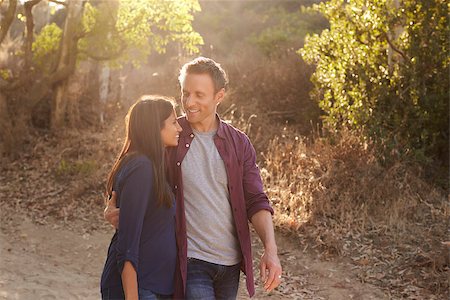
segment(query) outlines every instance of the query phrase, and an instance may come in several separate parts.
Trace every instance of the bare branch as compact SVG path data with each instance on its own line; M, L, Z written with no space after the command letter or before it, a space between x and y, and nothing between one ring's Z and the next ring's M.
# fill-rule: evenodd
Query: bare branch
M67 3L63 1L53 0L47 0L50 2L61 5L66 6L67 6Z
M0 44L2 43L7 34L12 23L14 19L17 5L17 0L10 0L8 8L6 14L3 19L2 19L0 24L1 28L0 29Z
M267 113L268 116L283 117L295 117L296 113L295 111L272 111Z
M402 57L407 63L409 60L406 54L397 48L390 39L387 33L384 34L384 35L388 43L392 49L393 50L402 56Z
M25 44L25 65L24 69L26 73L27 71L31 65L32 53L32 48L34 29L34 22L32 12L32 8L42 0L32 0L24 3L24 11L26 19L26 26L27 30Z

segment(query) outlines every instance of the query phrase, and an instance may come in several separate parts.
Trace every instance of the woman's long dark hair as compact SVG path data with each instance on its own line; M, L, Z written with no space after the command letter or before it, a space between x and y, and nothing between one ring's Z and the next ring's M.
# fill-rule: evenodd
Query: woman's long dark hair
M146 96L141 97L135 104L131 106L125 119L126 127L126 137L122 148L108 176L107 181L106 192L109 197L112 193L115 176L124 162L129 158L137 154L141 154L145 155L151 160L153 165L155 194L159 205L164 205L171 208L173 198L172 193L166 179L164 154L165 150L161 138L161 130L164 126L164 122L174 111L174 105L172 100L168 98L160 96Z

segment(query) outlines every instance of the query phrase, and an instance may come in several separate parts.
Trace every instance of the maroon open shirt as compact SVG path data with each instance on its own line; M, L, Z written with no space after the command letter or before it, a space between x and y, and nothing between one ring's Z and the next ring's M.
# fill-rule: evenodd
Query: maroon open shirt
M273 210L264 191L259 169L256 163L256 153L247 135L219 119L220 123L217 133L213 138L218 151L225 164L228 181L228 189L230 196L230 203L243 259L241 263L241 269L246 275L246 282L249 295L253 296L255 292L252 264L251 241L248 222L255 213L261 210L267 210L273 214ZM185 117L177 119L183 130L180 134L178 147L167 148L167 165L169 181L175 193L177 201L176 210L176 232L178 251L178 255L174 298L184 298L187 272L187 241L186 224L181 164L195 136Z

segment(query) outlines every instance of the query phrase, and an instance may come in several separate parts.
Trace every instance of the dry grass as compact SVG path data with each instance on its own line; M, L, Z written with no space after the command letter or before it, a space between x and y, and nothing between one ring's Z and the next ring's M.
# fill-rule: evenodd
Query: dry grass
M329 139L316 138L312 143L306 141L285 127L282 134L273 138L264 154L261 171L271 199L277 211L275 221L280 228L288 228L309 238L313 245L320 248L326 256L340 255L351 258L360 272L360 280L383 286L389 295L396 297L433 297L448 296L448 285L447 276L449 268L448 249L444 243L448 240L447 225L449 213L448 193L430 185L421 178L420 167L398 163L388 167L381 166L367 146L362 143L358 137L348 132L344 132L331 143Z
M265 129L255 123L256 118L246 115L233 107L225 115L233 124L247 132L254 143L258 153L262 176L270 198L276 210L275 221L279 229L287 229L303 237L307 247L316 248L326 260L338 256L352 260L360 281L372 283L383 288L392 298L429 299L443 299L448 297L448 243L448 223L449 211L448 192L432 186L422 179L420 167L399 163L387 168L379 164L368 146L364 145L356 135L346 132L328 139L318 138L307 140L291 128L269 124ZM123 132L123 118L119 117L106 128L70 131L58 136L38 136L28 147L18 160L3 163L0 178L0 203L24 212L40 223L60 222L69 226L73 220L84 220L83 230L90 230L107 225L102 219L104 181L120 145Z
M101 214L104 206L104 183L108 172L121 144L121 136L123 135L122 120L111 123L109 128L95 128L75 130L67 130L58 134L34 136L17 160L11 161L4 160L1 165L0 186L0 204L9 206L30 216L36 223L43 224L57 222L71 227L73 221L83 220L85 225L80 230L89 231L105 225Z
M251 138L259 155L259 163L264 183L276 212L274 220L278 228L289 230L302 237L307 243L306 247L317 248L326 259L340 256L352 260L362 282L368 282L381 287L393 298L426 299L448 299L449 287L448 277L449 267L449 242L448 221L450 210L448 191L428 183L420 166L405 162L398 162L390 166L381 166L369 145L363 143L357 134L345 131L325 138L317 136L307 139L293 126L280 126L266 120L266 124L257 121L256 115L245 114L234 108L227 111L227 117L235 126L244 130Z

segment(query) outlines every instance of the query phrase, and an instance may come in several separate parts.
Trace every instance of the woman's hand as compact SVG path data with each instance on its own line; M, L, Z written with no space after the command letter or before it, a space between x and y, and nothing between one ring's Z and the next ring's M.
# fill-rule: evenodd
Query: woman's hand
M108 222L116 229L118 228L119 224L119 215L120 209L116 207L117 196L115 192L113 190L112 195L112 197L107 201L107 205L104 210L104 219Z

